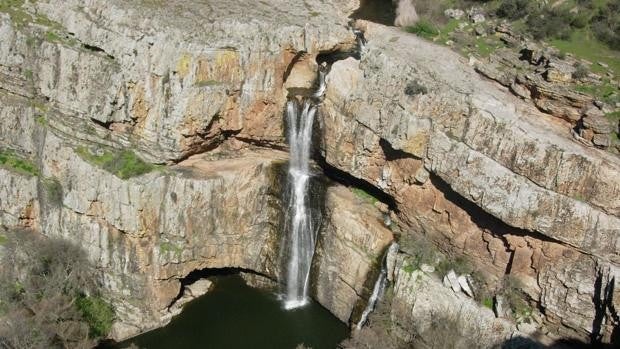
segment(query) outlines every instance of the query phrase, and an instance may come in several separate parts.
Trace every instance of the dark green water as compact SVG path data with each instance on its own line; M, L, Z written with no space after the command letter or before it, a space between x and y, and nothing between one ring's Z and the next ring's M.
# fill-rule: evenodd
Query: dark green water
M216 277L215 286L208 294L186 305L182 313L173 319L169 325L112 346L103 346L104 349L123 349L133 343L144 349L261 349L294 349L300 342L314 349L335 349L338 343L348 336L348 327L314 301L304 308L291 311L284 310L281 303L273 293L247 286L240 277L235 275Z

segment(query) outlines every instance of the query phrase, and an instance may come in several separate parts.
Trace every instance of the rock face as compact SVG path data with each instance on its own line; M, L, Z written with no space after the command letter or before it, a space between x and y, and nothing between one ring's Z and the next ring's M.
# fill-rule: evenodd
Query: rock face
M404 267L407 263L407 257L403 254L396 256L395 269L390 270L394 284L394 291L391 308L392 331L400 338L406 341L412 341L417 333L423 344L433 347L450 348L483 347L493 347L500 345L515 334L516 329L509 321L495 317L492 310L480 307L475 301L460 293L454 291L450 286L445 287L435 275L427 274L420 270L411 271ZM450 332L441 332L444 327Z
M569 125L563 125L481 79L454 53L393 29L361 21L358 25L368 41L361 61L350 59L335 62L327 78L326 100L323 105L324 129L322 148L328 163L374 185L395 198L401 220L418 231L428 234L445 250L464 254L486 267L485 272L500 278L506 273L519 275L533 299L545 307L544 294L553 290L567 294L573 292L559 281L544 285L536 281L542 271L578 265L581 258L593 259L602 264L615 266L618 262L620 163L615 156L584 147L570 139ZM581 318L581 326L571 326L578 334L593 331L594 312L592 302L581 305L576 313L554 307L546 308L549 318L569 319ZM413 82L425 88L411 89L407 87ZM594 276L597 271L591 266L586 274ZM593 285L593 279L582 279L584 283ZM451 65L437 64L449 60Z
M332 187L327 191L326 200L326 215L317 249L312 277L315 281L315 288L316 299L344 322L357 323L371 293L376 279L380 271L382 257L393 238L391 231L383 224L382 214L364 198L357 197L350 191L342 187ZM356 318L350 320L351 314Z
M394 230L401 242L401 253L388 259L393 298L388 302L393 333L403 341L432 338L431 314L442 314L458 324L459 331L490 346L516 333L507 319L500 319L465 295L444 287L436 275L404 267L417 247L406 243L414 234L424 234L445 254L467 257L484 275L489 288L498 287L508 275L519 280L531 306L543 312L537 328L547 335L608 339L619 317L620 158L573 140L570 130L578 120L596 143L608 128L598 117L562 113L564 121L538 111L556 108L555 97L589 105L579 97L543 90L545 81L536 81L536 94L527 81L507 80L510 88L523 98L544 97L536 109L481 77L455 53L397 29L362 21L355 23L367 41L359 60L355 33L346 26L357 2L341 0L293 2L281 0L268 2L107 1L41 0L16 5L17 12L0 13L0 149L12 149L32 159L40 169L38 177L0 168L0 227L30 227L46 234L63 236L83 246L96 266L119 318L110 337L121 339L166 323L175 311L173 305L181 291L181 281L193 271L212 268L239 268L276 281L279 271L278 251L283 217L281 170L286 160L283 110L287 95L314 88L317 59L330 65L316 130L319 162L335 177L377 193L390 205L379 209L338 184L326 190L325 216L313 265L312 295L343 321L356 322L375 281L380 262ZM151 163L168 165L138 177L123 180L84 157L84 149L118 151L130 149ZM52 178L63 188L59 199L49 195L45 183ZM559 66L549 79L566 78ZM459 307L466 309L466 319L454 314Z

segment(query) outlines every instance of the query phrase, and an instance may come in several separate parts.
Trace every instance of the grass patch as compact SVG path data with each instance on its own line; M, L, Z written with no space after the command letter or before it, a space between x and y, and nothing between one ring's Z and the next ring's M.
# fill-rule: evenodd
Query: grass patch
M408 274L410 274L418 268L412 264L405 264L402 269L404 269L402 270Z
M593 63L590 68L597 73L602 73L607 69L595 63L600 62L607 64L615 76L620 75L620 52L612 50L606 45L595 38L592 32L586 29L581 29L573 32L569 38L565 40L552 40L550 43L561 51L572 54L577 58L588 60Z
M601 84L584 84L576 85L574 88L576 91L584 93L601 100L612 105L620 101L620 95L618 90L612 85L608 82L605 82Z
M8 238L4 235L0 234L0 246L3 246L8 240Z
M46 117L42 115L39 115L35 117L35 122L40 125L43 126L47 126L47 121Z
M493 298L489 297L485 297L481 302L483 306L489 309L493 310Z
M620 111L614 111L616 112L608 113L605 116L605 117L617 126L617 125L620 120Z
M33 22L33 16L27 12L23 8L25 0L0 0L0 12L6 13L10 16L11 20L17 28L22 28L29 24Z
M160 253L163 254L171 253L175 255L178 259L179 258L182 252L182 248L170 242L161 242L159 247L160 249Z
M104 150L99 154L94 154L85 147L79 147L76 151L78 155L88 162L100 167L122 179L126 179L148 173L157 168L157 166L147 163L140 158L131 150L116 151L108 150Z
M14 151L6 150L0 150L0 165L3 167L8 168L20 173L29 175L38 176L39 171L36 165L28 159L18 155Z
M359 198L374 205L376 203L379 201L376 197L360 188L351 188L351 191Z
M88 323L91 335L97 337L106 337L110 330L114 320L115 316L113 307L100 297L86 296L80 296L76 301L77 307L86 321Z
M416 23L412 26L405 27L405 30L410 33L413 33L421 37L431 40L439 34L439 29L434 24L427 20L421 19Z

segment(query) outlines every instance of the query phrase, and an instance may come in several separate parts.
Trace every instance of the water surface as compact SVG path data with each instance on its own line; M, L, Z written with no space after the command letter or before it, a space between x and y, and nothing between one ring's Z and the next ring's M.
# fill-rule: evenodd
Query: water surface
M272 292L248 287L238 275L215 277L215 286L209 293L186 305L182 313L173 319L169 325L141 335L119 344L102 347L106 349L117 349L126 348L132 343L143 349L262 349L292 349L301 343L314 349L335 349L338 343L348 336L348 327L313 300L305 307L288 311L283 309L282 303Z

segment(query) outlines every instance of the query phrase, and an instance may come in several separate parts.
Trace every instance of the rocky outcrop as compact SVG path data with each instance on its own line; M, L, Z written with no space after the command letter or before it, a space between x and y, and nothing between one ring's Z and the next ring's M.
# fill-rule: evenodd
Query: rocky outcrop
M278 3L237 2L233 5L214 2L203 6L182 1L163 2L139 1L94 1L85 5L80 1L49 1L26 3L17 14L37 13L25 27L14 26L9 15L0 13L0 29L4 41L0 48L0 88L22 96L37 98L49 119L50 126L81 141L92 141L119 147L131 144L142 155L155 162L172 162L216 145L227 135L263 142L283 143L281 118L282 106L288 93L282 86L296 54L302 52L314 57L321 51L332 51L354 45L355 37L346 27L346 18L340 14L353 7L345 1L307 5L282 1Z
M446 255L467 257L484 274L488 288L496 289L508 274L518 279L530 302L544 317L536 326L541 333L558 336L606 337L617 324L620 209L620 159L571 139L572 122L580 120L584 134L601 135L608 129L597 117L553 118L481 77L459 55L394 28L358 21L357 26L367 41L359 60L354 32L346 26L356 1L194 3L190 2L42 0L17 4L16 13L0 13L0 147L12 149L38 163L40 176L25 175L0 167L0 226L30 227L51 235L62 235L82 245L99 268L100 276L119 317L112 336L118 340L167 322L175 311L170 308L181 294L181 280L193 271L214 268L240 268L274 280L279 276L278 248L282 217L280 169L286 160L282 112L287 95L314 88L318 55L328 66L327 87L320 109L319 155L330 170L342 172L344 180L383 194L393 211L380 211L339 185L329 189L325 196L326 213L312 270L314 297L343 321L355 322L374 284L382 255L395 230L402 249L392 280L394 298L389 308L395 334L404 341L427 332L430 313L452 314L455 306L467 308L467 323L500 329L483 340L490 344L509 337L508 325L464 295L444 287L436 276L404 267L404 261L414 255L415 245L406 242L415 234L424 234ZM122 179L92 163L85 154L103 149L132 149L148 162L169 165L138 177ZM590 103L580 97L537 90L553 111L556 100ZM524 98L535 98L526 80L509 86ZM46 194L46 180L56 180L62 189L59 201ZM547 79L565 79L566 67L554 66ZM540 90L546 81L535 81Z
M454 291L449 287L445 287L435 275L425 273L421 270L411 270L407 268L409 261L405 255L394 256L394 269L390 271L390 278L394 280L393 291L393 297L391 301L391 329L396 336L407 342L417 340L430 347L455 348L480 347L484 348L501 346L506 340L519 335L513 323L503 319L496 318L491 309L481 307L476 302L460 293Z
M538 273L552 258L532 258L549 247L567 251L566 256L588 255L602 263L618 264L619 186L620 163L614 156L588 148L571 140L569 128L479 78L456 54L396 30L367 22L358 22L368 41L361 62L351 59L335 62L327 78L326 100L323 105L324 129L322 148L328 163L372 184L394 197L402 220L419 231L427 233L446 250L463 253L490 267L487 272L500 278L506 273L520 274L539 304L546 287L567 290L561 283L542 285L536 281ZM589 308L581 307L582 324L593 322L590 302ZM567 320L575 315L555 308L552 315ZM593 328L585 325L576 330L586 334ZM409 88L414 84L425 88Z
M327 308L343 322L357 323L371 293L376 279L380 271L382 257L393 238L392 233L384 224L381 212L364 198L357 197L349 190L343 187L331 187L326 194L326 214L315 257L315 264L311 274L315 285L314 293L317 300Z

